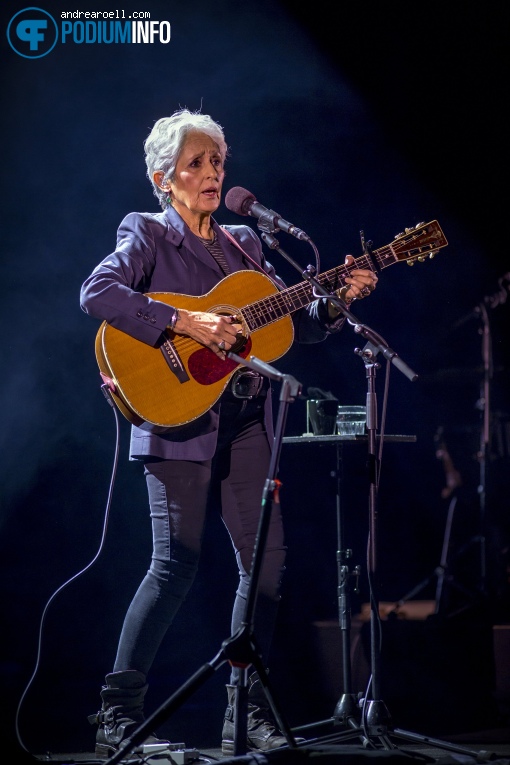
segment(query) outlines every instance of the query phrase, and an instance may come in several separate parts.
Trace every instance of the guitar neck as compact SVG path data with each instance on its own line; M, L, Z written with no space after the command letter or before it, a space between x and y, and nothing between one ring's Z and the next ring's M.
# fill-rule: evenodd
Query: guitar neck
M436 220L426 223L420 223L397 235L391 243L355 259L350 266L344 264L321 274L316 278L320 285L331 294L345 286L345 279L350 276L351 271L358 269L380 270L397 262L408 262L411 266L417 261L422 262L429 258L433 258L437 252L449 243ZM242 314L251 331L262 327L294 312L310 304L315 298L312 285L308 280L283 290L243 308Z
M247 306L242 309L242 313L251 331L262 327L309 305L315 298L312 286L307 280ZM318 275L317 280L322 287L330 292L336 291L345 286L345 280L352 270L363 269L375 270L373 260L377 262L379 269L397 261L391 251L391 245L372 251L371 255L364 255L358 258L349 266L344 264Z

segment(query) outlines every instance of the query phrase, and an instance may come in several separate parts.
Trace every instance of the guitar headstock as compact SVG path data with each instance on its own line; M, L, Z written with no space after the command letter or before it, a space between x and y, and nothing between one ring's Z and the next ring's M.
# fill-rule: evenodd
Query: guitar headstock
M441 248L445 247L448 243L444 234L441 228L436 220L426 223L422 222L413 227L407 228L402 232L396 235L395 239L389 246L396 262L405 261L412 266L416 262L423 262L427 259L432 259Z

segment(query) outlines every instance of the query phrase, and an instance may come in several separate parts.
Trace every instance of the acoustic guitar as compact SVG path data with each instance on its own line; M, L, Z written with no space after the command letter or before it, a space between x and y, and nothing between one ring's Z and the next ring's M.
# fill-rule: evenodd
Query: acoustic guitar
M191 422L207 412L223 393L240 364L229 358L222 360L210 350L189 337L179 335L168 330L159 347L151 347L103 321L98 331L95 346L96 358L103 381L108 385L113 399L120 412L132 423L149 431L174 428ZM178 308L233 316L243 329L235 346L230 350L243 359L252 356L269 363L281 357L289 350L294 338L291 314L314 301L313 287L308 281L280 290L269 277L258 271L243 270L228 275L204 296L194 296L172 293L147 293L149 297ZM406 262L410 265L431 258L448 243L437 220L407 228L389 244L359 257L351 266L342 265L318 275L316 279L329 293L345 287L345 279L353 269L381 270L397 262Z

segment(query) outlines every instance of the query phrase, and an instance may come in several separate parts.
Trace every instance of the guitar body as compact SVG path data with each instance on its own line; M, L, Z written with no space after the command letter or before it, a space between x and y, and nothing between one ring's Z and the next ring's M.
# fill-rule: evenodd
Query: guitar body
M151 425L166 428L175 427L191 422L203 414L219 399L234 373L241 365L229 359L222 360L210 350L190 338L169 332L170 353L161 348L154 348L103 322L96 336L96 359L103 379L108 378L110 390L118 408L131 423L149 430ZM239 316L242 308L279 293L272 281L262 273L251 271L239 271L226 276L213 290L202 296L190 296L173 293L148 293L149 297L175 307L190 310ZM242 318L244 347L231 349L244 358L252 355L263 361L270 362L284 355L291 346L294 336L293 322L289 314L250 332ZM171 360L178 358L177 367Z

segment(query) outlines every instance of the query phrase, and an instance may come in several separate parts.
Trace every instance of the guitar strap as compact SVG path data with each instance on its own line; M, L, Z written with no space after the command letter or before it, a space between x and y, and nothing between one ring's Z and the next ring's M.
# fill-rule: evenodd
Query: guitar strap
M235 246L240 250L244 257L254 265L256 269L263 273L265 276L269 278L279 291L281 291L281 286L270 277L267 273L241 246L235 238L224 226L219 226L231 242Z

